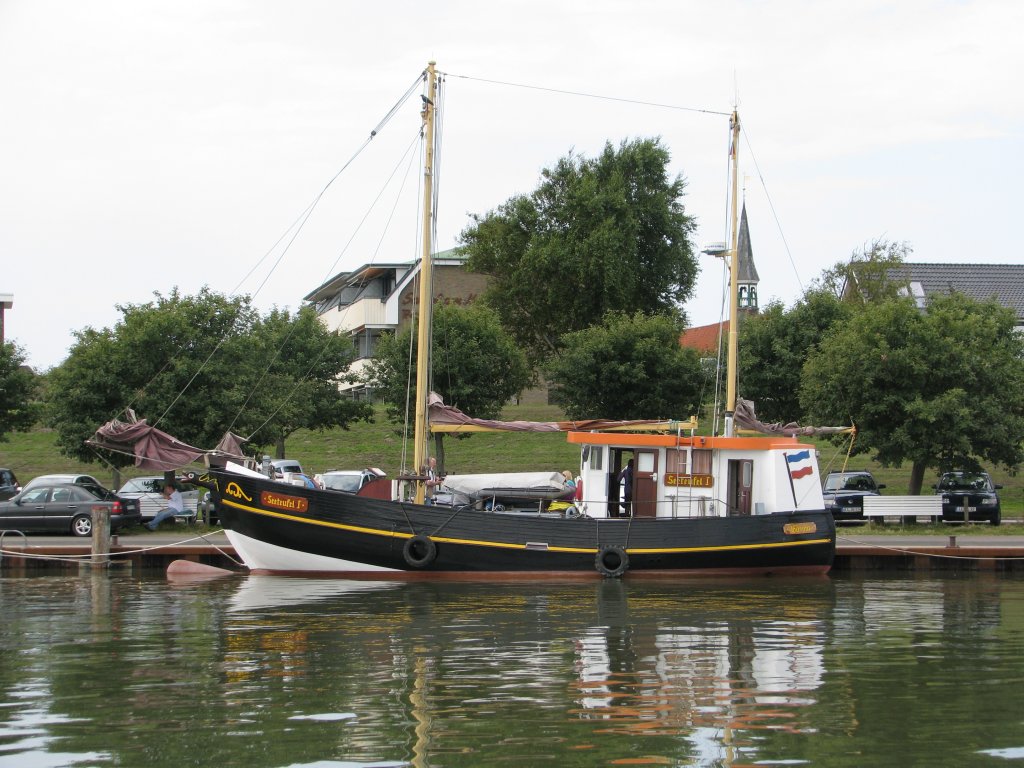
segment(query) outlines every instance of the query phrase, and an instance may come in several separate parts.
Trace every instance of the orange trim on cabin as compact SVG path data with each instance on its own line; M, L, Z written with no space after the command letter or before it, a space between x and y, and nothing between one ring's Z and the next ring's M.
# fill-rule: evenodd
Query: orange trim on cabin
M752 450L786 449L798 447L814 448L813 446L801 443L797 438L784 436L744 437L702 436L678 436L666 434L632 434L597 432L567 432L568 443L581 444L650 447L674 447L689 446L708 449Z

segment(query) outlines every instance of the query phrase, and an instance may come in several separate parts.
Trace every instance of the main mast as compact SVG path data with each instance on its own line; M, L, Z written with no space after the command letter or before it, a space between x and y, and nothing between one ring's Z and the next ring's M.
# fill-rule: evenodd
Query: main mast
M414 431L414 472L423 473L427 460L427 444L429 432L427 403L429 383L432 310L432 268L433 194L434 130L437 80L436 75L436 62L430 61L426 69L427 89L422 111L425 145L422 226L422 250L420 266L416 375L416 405ZM423 480L416 483L415 503L423 503L425 492Z
M738 324L739 320L738 293L738 273L739 267L738 242L738 150L740 127L738 112L734 109L730 120L731 136L730 161L732 166L731 197L731 237L729 253L730 262L729 271L730 308L729 323L727 371L727 397L725 419L725 436L733 436L734 430L733 418L736 404L738 367Z

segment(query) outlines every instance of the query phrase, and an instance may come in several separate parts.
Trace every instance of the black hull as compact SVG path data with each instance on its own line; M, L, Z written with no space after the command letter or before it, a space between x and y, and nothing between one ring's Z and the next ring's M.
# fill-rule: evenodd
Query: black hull
M671 573L826 573L831 566L835 551L835 524L827 511L741 517L601 519L498 513L467 508L457 509L378 500L327 491L309 490L255 478L211 471L212 492L224 526L248 568L269 572L379 573L383 570L430 574L512 573L621 575L626 572Z

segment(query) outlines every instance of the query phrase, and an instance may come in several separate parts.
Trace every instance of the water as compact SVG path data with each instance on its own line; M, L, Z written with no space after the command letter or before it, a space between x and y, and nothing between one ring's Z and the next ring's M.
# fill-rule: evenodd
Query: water
M126 575L0 579L2 662L0 666L0 767L30 768L61 766L294 766L328 768L383 766L967 766L997 766L1024 762L1024 578L1002 576L921 578L845 576L794 581L623 581L550 583L391 583L249 577L190 582Z

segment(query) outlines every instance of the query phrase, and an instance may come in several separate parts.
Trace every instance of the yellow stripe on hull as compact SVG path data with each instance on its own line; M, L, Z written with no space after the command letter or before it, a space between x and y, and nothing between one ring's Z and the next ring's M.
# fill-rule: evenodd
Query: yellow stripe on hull
M672 554L701 552L763 549L826 544L831 542L830 538L758 544L662 548L626 548L627 554ZM307 524L391 538L412 539L416 534L389 531L305 518L251 507L227 500L223 500L225 505L260 515ZM453 538L448 537L430 536L433 541L440 543L447 543L514 550L526 550L528 545ZM545 551L551 552L596 554L600 548L591 546L585 548L548 546Z

